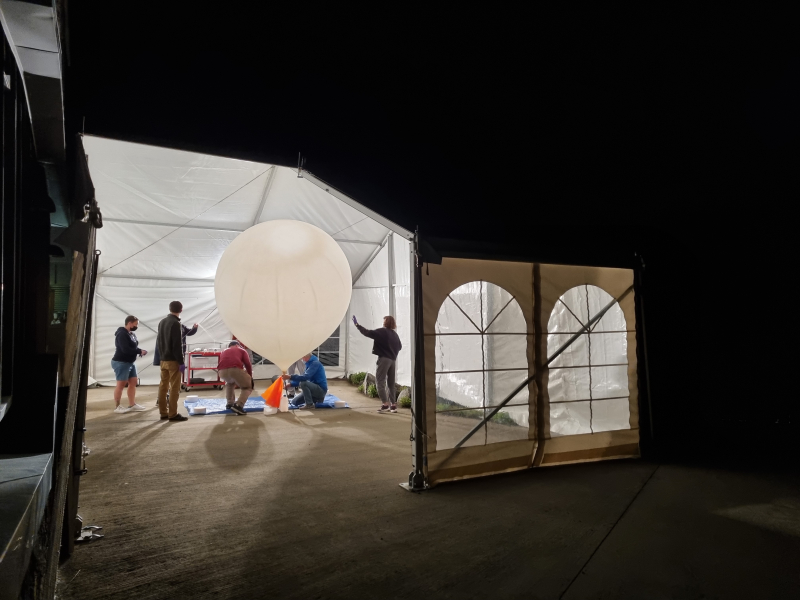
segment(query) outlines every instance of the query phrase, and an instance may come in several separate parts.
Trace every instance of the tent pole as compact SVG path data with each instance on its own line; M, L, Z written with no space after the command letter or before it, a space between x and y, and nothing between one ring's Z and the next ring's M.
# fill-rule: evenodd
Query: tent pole
M387 228L389 230L399 234L410 241L413 237L413 234L407 230L356 201L342 192L312 174L304 168L302 178L310 182L344 203L350 206L362 214L368 217Z
M387 246L388 264L388 279L389 293L388 297L389 303L389 314L394 317L396 317L395 282L394 246L393 241L393 233L390 232L388 236Z
M278 167L273 165L267 177L259 206L256 212L252 225L253 226L259 223L261 216L271 189L272 184L275 178L275 173Z
M349 375L349 345L350 327L352 304L352 297L346 313L344 327L344 370L345 378L347 379Z
M646 403L649 440L648 448L654 458L658 454L656 445L651 395L650 379L645 319L644 278L645 263L643 257L637 253L638 264L635 265L634 274L637 283L635 300L638 311L636 326L637 348L641 347L641 355L643 359L644 383L644 389L646 396ZM640 386L640 407L641 403L641 384Z
M363 274L373 261L379 253L381 249L385 246L389 238L390 232L388 232L386 236L379 246L375 249L366 262L356 273L353 277L353 285L355 285L358 280Z
M612 300L596 315L590 320L552 355L548 359L544 366L546 368L561 354L576 341L582 335L586 332L590 331L591 327L600 320L613 305L618 303L632 291L633 286L629 286L618 298ZM495 407L469 432L454 446L454 450L460 447L482 427L537 376L536 372L524 381L507 396L500 404Z
M426 457L425 453L426 427L424 384L424 338L422 330L422 298L421 281L422 265L417 263L418 253L418 233L411 242L409 255L410 267L411 325L410 329L412 378L411 394L412 398L412 428L411 439L413 443L412 450L413 468L409 475L408 482L399 485L409 491L420 491L427 487L425 472Z

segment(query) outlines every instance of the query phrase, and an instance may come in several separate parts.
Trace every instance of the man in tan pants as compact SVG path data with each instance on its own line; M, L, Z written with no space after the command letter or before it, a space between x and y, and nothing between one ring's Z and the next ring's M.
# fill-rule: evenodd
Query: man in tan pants
M178 301L172 301L169 306L170 314L159 322L157 337L157 345L161 360L160 364L161 376L158 394L158 404L162 420L168 420L172 422L188 421L188 417L178 413L178 400L180 392L181 373L185 369L182 345L182 330L179 316L182 311L182 304ZM167 392L169 388L169 407L167 407Z
M226 382L226 397L227 403L226 408L239 415L245 415L244 405L253 388L252 365L247 352L243 349L237 340L231 341L228 348L221 353L218 364L219 378ZM234 388L235 384L240 387L240 393L238 401L234 402L235 393Z

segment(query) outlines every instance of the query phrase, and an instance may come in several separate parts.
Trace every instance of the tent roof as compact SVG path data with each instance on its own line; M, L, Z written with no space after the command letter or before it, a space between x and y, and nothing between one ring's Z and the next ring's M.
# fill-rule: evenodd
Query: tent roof
M354 279L366 267L392 231L410 240L412 234L355 201L307 172L300 178L292 168L113 140L85 135L84 145L97 199L103 214L104 226L98 233L98 247L101 251L100 276L109 278L213 281L219 259L227 246L242 231L261 222L279 219L299 220L315 225L332 236L346 254Z

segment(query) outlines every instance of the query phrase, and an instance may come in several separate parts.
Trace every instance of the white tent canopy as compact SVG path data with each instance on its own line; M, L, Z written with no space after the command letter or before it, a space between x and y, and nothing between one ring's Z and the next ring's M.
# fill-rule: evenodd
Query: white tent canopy
M221 344L232 337L216 310L213 284L217 265L227 245L242 231L266 220L289 219L311 223L331 235L342 249L350 265L354 286L351 304L339 333L338 367L328 367L329 376L358 371L374 371L375 358L371 354L371 340L360 335L349 322L354 313L367 328L380 327L383 315L395 314L404 348L398 363L398 384L411 384L410 305L410 232L378 215L306 172L301 177L291 168L86 136L83 141L105 226L98 231L97 246L101 253L96 295L91 367L91 375L102 384L114 383L110 363L114 350L114 333L128 313L138 317L140 347L153 351L158 321L166 315L169 301L179 300L184 304L183 319L185 324L200 323L200 331L188 340L190 349ZM156 383L160 377L150 355L136 362L143 385ZM278 373L272 365L256 370L256 378Z

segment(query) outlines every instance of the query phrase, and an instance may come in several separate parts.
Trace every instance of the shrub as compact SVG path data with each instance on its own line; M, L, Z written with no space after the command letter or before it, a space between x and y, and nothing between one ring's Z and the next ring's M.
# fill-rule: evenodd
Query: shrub
M363 383L366 377L366 372L360 372L356 373L352 373L349 377L350 383L357 386Z
M406 408L411 408L412 402L412 400L410 396L404 396L399 399L399 403L401 407Z
M367 389L367 395L372 398L378 397L378 393L376 385L372 384Z
M358 385L357 390L359 393L363 393L364 391L364 387L363 383Z

